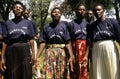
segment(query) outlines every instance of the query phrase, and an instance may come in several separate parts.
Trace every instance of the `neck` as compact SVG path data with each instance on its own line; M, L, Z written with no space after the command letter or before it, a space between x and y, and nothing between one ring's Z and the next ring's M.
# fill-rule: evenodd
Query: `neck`
M104 21L105 20L105 16L101 16L103 17L96 19L99 21Z
M53 20L54 25L55 24L58 24L59 22L59 20Z
M17 20L21 20L23 18L20 16L15 16L15 18L13 19Z

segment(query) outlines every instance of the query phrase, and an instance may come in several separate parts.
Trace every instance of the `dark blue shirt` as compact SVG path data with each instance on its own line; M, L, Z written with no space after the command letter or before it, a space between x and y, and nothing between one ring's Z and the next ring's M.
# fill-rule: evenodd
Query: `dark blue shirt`
M82 21L80 21L76 19L72 21L69 23L69 24L68 28L70 33L71 39L72 40L80 39L81 40L85 40L86 38L86 32L87 22L84 18Z
M4 22L0 22L0 34L2 37L4 33L3 32L3 27L5 26ZM0 46L1 45L3 40L1 38L0 42ZM1 49L1 46L0 47Z
M40 39L43 43L43 41L47 43L48 44L62 44L66 43L70 40L70 36L67 28L68 23L64 21L59 22L56 26L55 24L55 27L53 23L46 24L41 32L40 37Z
M6 25L2 22L0 22L0 35L3 35L3 27Z
M36 35L38 34L38 30L36 26L36 23L32 20L30 20L33 26L33 30Z
M34 26L31 22L31 21L24 19L23 18L20 22L16 23L12 20L10 20L6 21L4 30L4 34L3 37L8 40L15 40L13 39L25 40L25 41L29 40L35 36L36 34L34 31L33 26Z
M120 42L120 27L117 20L109 18L107 18L103 21L96 21L91 24L87 29L88 33L87 36L87 40L91 41L92 42L102 40L116 40Z

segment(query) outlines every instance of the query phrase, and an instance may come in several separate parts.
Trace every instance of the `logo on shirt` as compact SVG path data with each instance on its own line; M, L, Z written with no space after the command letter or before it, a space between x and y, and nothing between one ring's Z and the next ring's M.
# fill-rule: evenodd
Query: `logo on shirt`
M79 29L75 31L75 34L77 34L81 33L86 34L86 31L84 30Z
M25 29L29 28L24 26L21 28Z
M25 35L26 34L24 30L20 29L12 29L14 30L10 31L10 34L13 34L15 32L20 32Z

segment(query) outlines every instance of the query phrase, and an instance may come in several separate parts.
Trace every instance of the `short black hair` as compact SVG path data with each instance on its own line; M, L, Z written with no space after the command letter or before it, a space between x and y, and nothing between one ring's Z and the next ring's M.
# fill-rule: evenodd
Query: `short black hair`
M75 10L75 11L78 10L79 6L85 6L85 8L86 8L85 4L80 3L76 5Z
M15 1L12 5L12 10L16 4L20 4L23 8L24 10L25 8L25 6L23 5L24 4L19 1Z
M93 10L94 12L94 8L97 6L101 6L103 10L104 9L105 11L105 8L103 4L101 3L97 3L93 6Z
M56 9L60 10L61 13L61 8L59 7L54 7L51 11L51 13Z

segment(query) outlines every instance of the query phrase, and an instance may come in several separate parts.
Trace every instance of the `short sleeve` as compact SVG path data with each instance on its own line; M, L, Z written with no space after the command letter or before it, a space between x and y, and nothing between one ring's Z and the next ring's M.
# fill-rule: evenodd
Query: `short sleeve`
M37 35L37 31L36 33L34 29L38 29L36 28L36 24L31 21L29 21L29 27L28 25L29 31L29 38L32 38Z
M68 28L69 25L66 21L65 25L66 25L64 38L65 38L66 41L69 41L70 39L70 34Z
M2 34L3 38L7 38L8 32L7 31L7 27L6 23L3 23L2 26Z
M46 35L47 37L45 29L46 26L44 26L40 33L40 38L39 36L40 41L44 42L45 40L46 42Z
M33 25L33 29L35 34L38 34L38 30L35 22L33 21L31 21L32 25Z
M2 32L2 27L4 27L4 23L1 22L0 25L0 35L4 34Z
M115 37L116 35L116 40L120 42L120 26L117 20L113 19L110 19L114 27Z

